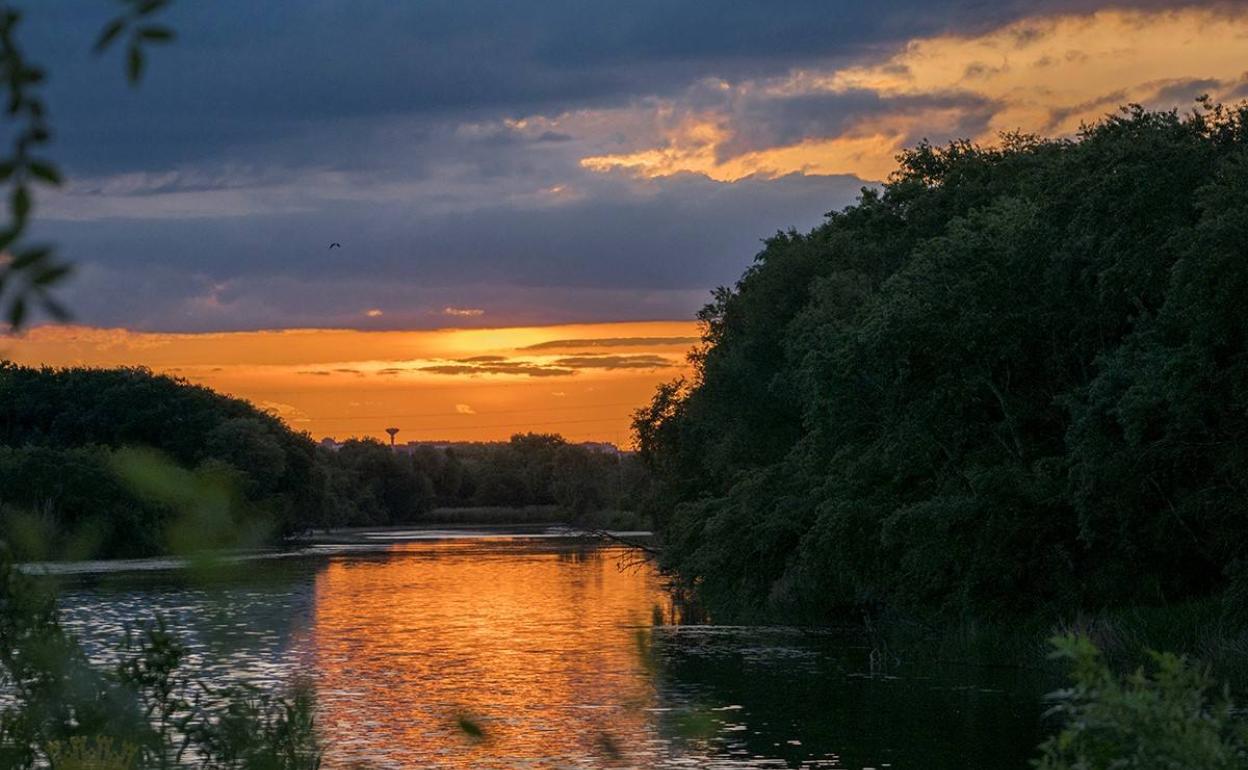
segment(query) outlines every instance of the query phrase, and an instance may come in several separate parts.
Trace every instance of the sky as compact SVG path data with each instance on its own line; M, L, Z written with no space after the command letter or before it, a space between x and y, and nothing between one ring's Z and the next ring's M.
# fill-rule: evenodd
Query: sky
M1078 0L813 0L706 2L687 0L488 2L477 0L178 0L165 17L179 39L153 53L142 88L125 86L119 54L93 57L90 45L115 8L104 0L28 2L25 47L51 70L48 93L57 159L70 179L64 189L37 201L37 230L78 267L62 296L74 313L74 329L0 342L15 359L35 363L134 363L186 370L188 362L152 358L151 341L169 336L219 345L212 366L232 367L231 347L264 331L274 351L290 338L272 331L321 329L326 348L379 331L427 334L444 328L522 329L592 323L596 338L696 337L688 321L716 286L734 282L771 232L809 228L889 176L897 152L923 139L992 142L1005 130L1066 136L1127 102L1186 110L1201 93L1232 102L1248 95L1248 3ZM438 388L514 385L517 394L558 379L588 383L591 369L567 374L479 370L421 374ZM668 379L678 367L593 368L593 377ZM610 326L638 321L684 322L679 334L640 335ZM533 393L497 409L555 406ZM229 391L260 400L259 388L240 375ZM108 350L88 350L74 334L107 338ZM336 415L348 405L325 401L316 408ZM337 355L341 369L359 368L354 357ZM309 354L307 370L325 362Z
M158 333L74 326L43 325L28 332L15 349L17 361L110 366L142 365L224 392L241 396L315 438L366 436L387 440L385 428L400 428L396 441L490 441L529 431L557 433L572 441L607 441L626 448L632 444L629 426L633 411L650 400L657 383L687 374L686 352L697 339L697 325L682 321L418 331L378 331L307 329L209 333Z

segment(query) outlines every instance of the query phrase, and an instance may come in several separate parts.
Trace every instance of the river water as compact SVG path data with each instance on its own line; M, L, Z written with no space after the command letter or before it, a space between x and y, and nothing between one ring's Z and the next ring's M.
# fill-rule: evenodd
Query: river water
M1026 672L958 665L908 664L844 636L793 629L682 625L659 575L621 549L570 540L480 535L389 544L366 550L327 548L293 557L233 564L211 577L174 569L110 570L77 576L61 590L64 617L95 658L106 661L123 629L161 614L193 649L189 665L219 681L246 681L276 688L299 674L315 682L329 768L645 767L774 768L784 767L1003 770L1026 767L1041 736L1041 684ZM461 718L481 727L483 740L464 735Z

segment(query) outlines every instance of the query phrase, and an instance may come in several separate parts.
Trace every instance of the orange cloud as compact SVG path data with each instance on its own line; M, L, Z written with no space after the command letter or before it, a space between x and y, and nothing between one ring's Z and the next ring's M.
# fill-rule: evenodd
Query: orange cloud
M1229 91L1248 69L1248 10L1189 8L1154 12L1109 10L1087 15L1023 20L975 38L948 36L914 41L884 63L827 73L800 73L791 79L792 87L842 92L853 89L867 89L890 97L953 90L973 93L1000 104L985 135L990 137L1001 131L1022 130L1070 133L1124 102L1152 102L1186 83L1195 83L1195 92L1176 96L1185 102L1204 90ZM1223 85L1210 89L1210 80Z
M724 182L792 174L854 174L864 179L883 180L895 167L895 155L921 138L967 138L988 143L1007 131L1068 135L1125 103L1136 102L1156 107L1185 106L1203 92L1229 100L1242 99L1248 62L1248 10L1188 8L1164 11L1107 10L1091 14L1026 19L974 37L952 35L913 40L893 54L871 64L844 68L799 70L775 79L701 83L688 100L662 100L634 109L650 113L650 121L634 118L622 124L642 128L632 137L637 149L586 156L579 163L596 173L623 170L647 179L691 172ZM764 147L737 146L761 122L783 120L783 105L813 99L831 100L844 97L843 113L813 129L807 122L780 132L782 138ZM565 116L561 122L594 123L581 116ZM851 99L866 94L871 110Z
M909 138L925 130L945 132L957 126L961 115L956 109L950 108L902 115L888 115L856 120L844 134L833 137L804 139L795 144L722 157L721 147L732 135L726 130L718 131L716 140L687 144L674 137L665 148L620 155L594 156L581 160L582 167L603 173L618 168L633 171L649 178L669 176L681 173L696 173L720 182L732 182L751 177L773 178L789 174L822 175L853 174L865 179L885 179L896 166L895 156L908 144Z
M627 444L632 410L647 402L656 384L677 375L684 364L681 354L697 336L696 323L681 321L422 331L371 331L320 329L191 334L169 334L70 326L38 326L20 336L0 337L0 357L29 365L146 366L247 399L317 437L383 436L386 426L400 427L408 439L495 440L523 430L557 431L575 440L605 440ZM610 354L585 352L610 348Z

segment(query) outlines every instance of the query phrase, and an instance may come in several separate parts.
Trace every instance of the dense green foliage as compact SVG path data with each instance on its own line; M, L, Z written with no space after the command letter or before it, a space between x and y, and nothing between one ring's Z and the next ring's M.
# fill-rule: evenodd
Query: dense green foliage
M1043 609L1161 603L1217 593L1234 582L1248 553L1248 306L1248 110L1203 106L1188 117L1133 108L1087 129L1071 142L1010 135L998 147L922 145L904 154L892 179L808 234L776 234L733 289L720 289L701 316L706 332L693 381L665 386L635 419L642 455L663 481L665 559L722 617L791 613L827 618L846 608L881 607L1017 612Z
M79 558L91 555L136 556L162 552L251 545L311 528L415 522L436 506L493 505L558 505L572 514L620 506L647 483L638 463L569 444L558 436L519 435L509 442L399 453L373 439L347 441L337 451L320 446L249 403L142 369L36 369L0 362L0 539L8 540L25 558Z
M454 462L461 469L454 475L462 481L457 495L439 497L441 505L557 505L574 515L609 508L632 508L637 499L645 496L649 480L637 458L598 452L570 444L558 435L529 433L513 436L509 442L461 446L442 454L443 462ZM434 453L429 449L416 454L417 465L428 468Z
M649 479L637 458L598 452L569 443L559 435L530 433L513 435L507 442L465 443L442 448L422 446L397 452L373 439L345 441L338 450L322 450L321 458L330 496L326 522L341 524L382 524L414 520L434 507L500 506L504 507L555 506L572 515L610 508L631 508L632 499L645 493Z
M1209 674L1197 664L1171 654L1154 653L1152 671L1140 669L1123 678L1113 673L1087 638L1066 637L1055 640L1056 656L1072 665L1073 686L1055 694L1057 702L1050 715L1062 718L1062 730L1043 743L1036 770L1174 770L1178 768L1209 770L1240 770L1248 766L1248 729L1226 693L1216 696Z
M274 533L290 532L321 515L318 460L313 442L245 402L140 369L35 369L0 363L0 514L0 528L18 545L22 538L12 527L15 522L35 526L49 548L49 555L61 555L52 538L84 538L80 555L90 552L112 555L141 555L161 551L179 511L175 502L134 487L116 467L117 451L125 447L144 447L160 451L171 463L213 478L230 489L235 519L264 520Z

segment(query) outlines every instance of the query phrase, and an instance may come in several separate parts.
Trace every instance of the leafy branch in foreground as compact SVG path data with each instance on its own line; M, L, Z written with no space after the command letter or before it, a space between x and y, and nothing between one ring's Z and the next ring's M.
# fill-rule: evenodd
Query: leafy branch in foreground
M137 85L141 79L145 66L144 45L166 43L174 39L174 31L166 26L152 22L152 17L170 4L172 0L120 0L126 11L109 22L102 30L94 47L95 54L105 53L115 42L124 38L126 42L125 49L126 76L132 85Z
M186 646L158 620L124 642L120 663L111 670L91 664L76 640L59 625L55 597L47 586L15 569L6 553L0 552L0 684L10 698L0 710L0 768L69 767L81 759L108 760L116 767L165 768L191 765L211 770L317 770L321 763L321 749L314 725L315 701L311 686L297 682L288 695L271 694L246 686L214 686L185 672Z
M1212 696L1213 684L1205 667L1169 653L1152 653L1152 671L1138 670L1122 678L1111 671L1095 646L1086 637L1066 636L1055 639L1053 658L1070 663L1074 685L1053 695L1059 703L1048 713L1062 718L1064 729L1041 744L1042 757L1033 764L1039 770L1176 770L1183 768L1210 770L1241 770L1248 767L1248 728L1237 715L1227 691Z
M46 71L26 57L18 41L17 31L23 13L9 4L0 4L0 83L6 119L13 127L13 145L0 159L0 182L8 186L9 221L0 228L0 311L10 327L20 329L35 305L56 319L66 319L68 310L54 299L50 290L72 272L69 264L57 259L52 245L26 243L33 209L35 185L55 187L62 185L62 173L52 161L39 154L52 139L46 104L40 90L46 80ZM96 54L101 53L123 38L126 42L126 77L133 86L140 82L145 66L144 45L165 43L173 39L173 30L152 21L155 15L170 4L171 0L120 0L126 10L105 26L95 45Z

